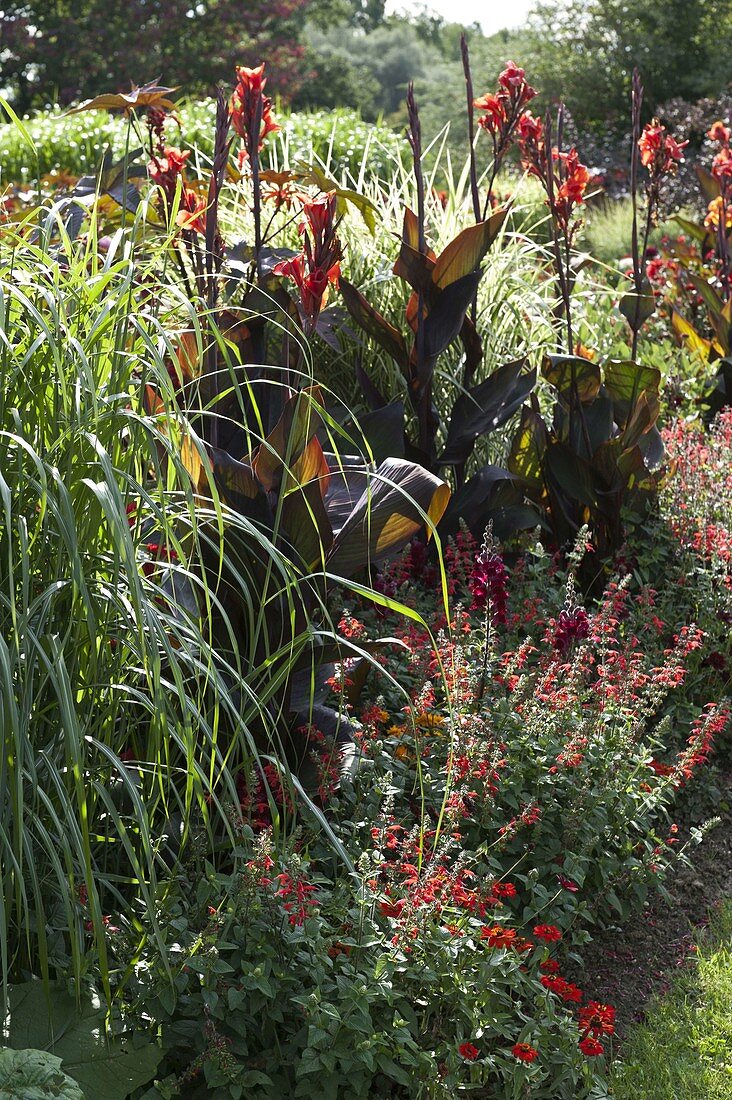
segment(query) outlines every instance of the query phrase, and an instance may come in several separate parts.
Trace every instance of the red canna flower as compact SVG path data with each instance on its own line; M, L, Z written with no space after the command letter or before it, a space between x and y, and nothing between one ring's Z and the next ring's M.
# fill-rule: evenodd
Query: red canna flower
M263 93L266 82L264 75L265 63L255 68L236 66L237 82L230 100L231 124L236 133L241 137L244 145L243 152L246 157L251 157L254 151L260 151L268 134L282 129L271 114L272 100Z
M710 140L718 142L724 145L729 144L732 132L721 120L717 120L712 125L707 135Z
M465 1042L459 1046L458 1050L461 1057L469 1061L475 1061L479 1056L479 1050L471 1042Z
M511 1052L516 1059L530 1063L535 1061L539 1055L539 1051L528 1043L523 1042L514 1044Z
M155 157L149 162L148 169L150 179L160 188L168 205L172 205L176 192L178 180L183 176L184 165L190 154L189 150L182 152L174 147L165 147L161 157Z
M183 229L191 230L205 236L207 202L205 198L199 198L197 194L189 188L184 188L181 198L180 208L175 223Z
M478 125L492 137L494 163L493 168L494 175L511 145L524 115L526 106L537 93L526 81L524 70L509 61L498 79L498 87L495 93L488 93L474 100L473 105L474 109L484 112L478 120Z
M679 143L669 134L656 117L646 125L638 141L638 146L641 156L641 162L648 170L653 180L659 179L663 176L676 171L677 165L684 161L683 150L689 141Z
M280 262L273 269L273 273L293 279L300 293L300 303L304 321L309 332L314 330L330 283L337 286L340 273L341 245L336 233L337 194L332 191L302 205L305 219L298 228L303 241L303 251L291 259Z

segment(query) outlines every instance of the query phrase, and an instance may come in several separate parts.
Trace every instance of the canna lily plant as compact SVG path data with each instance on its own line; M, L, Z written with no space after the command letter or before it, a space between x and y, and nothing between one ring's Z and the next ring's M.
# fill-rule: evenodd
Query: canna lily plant
M601 556L609 556L619 549L624 537L622 511L632 497L640 506L655 486L655 472L663 457L663 446L658 428L660 372L633 359L598 362L576 339L572 315L572 295L576 273L572 263L572 247L590 174L574 148L562 149L563 111L560 106L556 125L557 143L552 140L553 120L549 113L544 120L525 116L521 123L520 140L523 167L543 183L550 215L555 267L562 305L561 321L566 330L567 352L544 357L541 373L555 393L551 419L547 421L535 396L523 407L520 425L512 443L508 466L545 517L555 545L561 546L572 540L583 525L588 523ZM634 220L633 232L635 295L628 293L620 305L633 333L633 354L636 350L639 330L647 317L645 275L638 247L638 235ZM664 141L664 134L644 132L635 143L645 163L647 145L661 151L652 163L660 168L651 174L649 205L657 195L660 175L680 155L678 146ZM640 101L636 79L634 117L639 119ZM646 238L653 214L652 210L647 219Z
M524 370L525 360L509 362L475 385L472 381L483 354L482 343L469 312L480 282L482 262L499 235L509 210L503 207L464 229L438 255L428 246L425 234L424 186L421 164L421 131L418 111L411 86L407 100L410 122L409 134L417 188L417 211L405 207L400 246L392 273L410 288L403 331L381 314L352 283L341 277L340 292L348 311L360 328L391 356L403 374L417 431L412 435L403 404L389 401L358 366L356 371L375 418L407 456L431 472L453 468L456 490L448 517L453 525L462 517L477 531L482 531L490 518L488 502L498 485L503 488L502 517L496 517L499 526L532 526L539 521L536 512L526 509L520 492L514 489L511 473L488 466L466 481L466 469L478 438L503 424L515 413L535 384L536 372ZM433 397L434 372L440 356L458 339L463 347L463 386L444 431L436 412Z

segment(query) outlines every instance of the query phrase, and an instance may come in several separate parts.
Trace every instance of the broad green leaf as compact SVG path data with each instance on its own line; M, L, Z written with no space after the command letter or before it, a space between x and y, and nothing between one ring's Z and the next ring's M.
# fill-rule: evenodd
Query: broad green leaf
M654 394L658 396L661 380L660 371L629 360L608 360L604 369L604 385L614 404L615 419L620 426L624 425L641 393Z
M508 207L497 211L486 221L480 222L463 230L445 248L437 259L432 274L432 281L438 288L443 289L460 279L473 273L479 266L498 235L508 213Z
M705 362L709 362L715 345L710 341L699 335L690 323L683 318L677 311L672 310L672 328L681 346L685 346L688 350L700 356ZM722 349L718 348L719 355L723 354Z
M696 163L694 167L705 200L708 204L721 195L721 187L719 182L707 169Z
M61 1058L45 1051L31 1049L18 1051L7 1048L0 1050L0 1100L50 1100L55 1097L59 1100L86 1100L77 1082L63 1072Z
M641 295L636 295L635 291L628 291L621 297L618 308L628 323L632 331L639 331L645 322L652 316L656 309L656 300L649 281L644 278Z
M486 379L468 391L460 394L454 404L444 451L440 458L440 464L452 464L466 461L478 437L501 426L516 412L535 385L536 371L522 372L527 360L521 359L502 365Z
M83 996L79 1012L76 1002L61 984L47 987L40 981L32 981L12 986L10 990L10 1012L3 1028L3 1040L16 1050L31 1048L48 1050L62 1059L62 1069L80 1085L87 1099L124 1100L137 1088L151 1081L163 1053L162 1048L143 1039L139 1041L130 1034L109 1039L105 1032L105 1008L97 1001Z
M323 394L318 386L307 387L288 399L278 422L258 449L252 464L256 476L266 491L270 491L282 476L286 464L293 465L301 455L309 442L323 425L319 410L323 408Z
M343 300L350 314L367 335L371 336L395 361L405 372L408 368L409 356L404 338L400 332L376 310L356 288L345 279L341 279L339 286Z
M333 533L321 491L317 481L309 481L300 487L294 488L285 495L282 502L282 517L286 535L299 557L301 563L310 570L323 565L333 542Z
M530 486L539 489L543 483L543 462L548 440L547 429L541 416L530 407L524 406L522 410L520 425L513 439L507 463L508 469Z
M597 363L580 356L550 355L544 357L541 368L543 377L570 403L573 387L576 386L578 397L582 403L591 403L598 394L601 382L600 368Z
M693 222L679 215L674 215L672 220L676 222L683 231L685 233L700 243L705 241L710 235L707 229L702 225Z
M426 514L435 526L441 519L450 497L450 490L447 484L416 464L395 458L385 460L370 477L368 485L334 540L328 563L330 570L348 576L358 569L377 563L387 556L398 552L425 524L422 513Z
M547 471L561 491L569 500L578 502L592 509L598 509L597 485L592 465L564 444L553 442L547 448L545 459Z
M405 206L402 239L399 254L393 268L393 273L407 282L415 291L422 290L427 294L432 286L431 278L435 263L434 253L429 249L426 254L419 251L419 233L417 215Z
M458 336L462 328L466 311L476 292L480 279L480 272L476 271L456 280L437 293L424 322L424 356L428 374L431 370L433 362Z

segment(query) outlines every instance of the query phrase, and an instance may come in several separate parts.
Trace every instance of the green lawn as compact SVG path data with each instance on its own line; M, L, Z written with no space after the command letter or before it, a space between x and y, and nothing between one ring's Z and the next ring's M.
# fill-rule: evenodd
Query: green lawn
M714 921L710 933L699 945L698 967L678 980L669 994L656 1003L644 1024L635 1030L623 1048L623 1064L615 1071L614 1095L620 1100L728 1100L732 1095L732 903L728 903Z

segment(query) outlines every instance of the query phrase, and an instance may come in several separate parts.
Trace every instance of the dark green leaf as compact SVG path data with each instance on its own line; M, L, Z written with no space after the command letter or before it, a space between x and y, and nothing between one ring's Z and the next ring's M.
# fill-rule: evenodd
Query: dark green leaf
M353 285L342 278L339 285L343 300L350 314L363 330L377 342L397 363L405 372L408 370L409 356L404 338L400 332L377 311Z
M454 405L444 450L439 460L442 465L464 463L468 458L478 437L501 426L515 413L532 390L536 381L536 371L523 372L526 360L520 359L503 365L491 374L488 378L457 398Z

